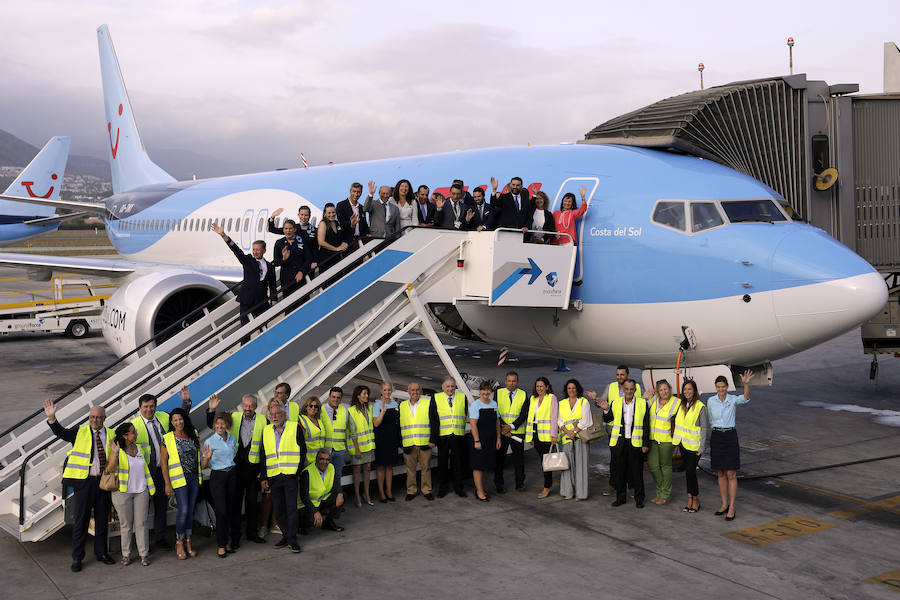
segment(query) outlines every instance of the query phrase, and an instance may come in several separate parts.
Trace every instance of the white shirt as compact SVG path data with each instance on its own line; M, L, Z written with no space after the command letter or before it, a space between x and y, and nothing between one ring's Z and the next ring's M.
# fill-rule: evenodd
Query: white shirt
M408 403L411 411L411 415L414 419L415 413L417 409L419 402L414 403L410 401Z
M514 200L517 207L517 210L521 210L521 204L520 195L516 194L514 197Z
M141 493L147 489L147 485L144 470L145 465L142 454L140 452L134 457L126 453L126 456L128 460L129 474L126 493L136 494Z
M160 441L163 434L164 435L162 427L155 418L148 420L141 415L147 429L150 442L155 451L156 465L150 465L158 467L161 465L160 449L154 434L154 428L150 421L156 422L159 427L156 431L160 436Z
M634 417L636 397L629 403L623 401L623 418L624 436L627 440L632 438L632 428Z
M253 431L255 423L255 416L248 420L247 418L242 415L242 420L240 428L240 434L241 442L244 447L249 447L251 443Z
M382 202L380 199L379 202L383 209L385 214L385 221L386 225L389 222L390 218L390 207L391 203L390 201L386 202Z
M351 204L352 213L354 216L359 217L359 203L352 203L351 201L350 206ZM355 235L358 236L360 235L359 222L357 222L354 231Z
M533 215L532 228L538 230L542 230L544 226L545 222L545 214L543 210L536 209ZM541 236L535 235L535 237L543 237Z
M404 205L398 205L400 222L400 228L417 225L418 221L417 216L418 216L417 209L414 205L408 202Z
M91 429L92 439L92 443L94 446L93 453L93 459L89 473L90 476L100 476L100 466L98 453L96 450L96 436L98 431ZM105 452L106 450L106 433L105 428L101 428L99 431L99 436ZM107 463L109 460L109 456L106 457Z
M267 266L266 262L264 258L258 259L258 261L260 267L260 281L264 281L265 277L267 273Z

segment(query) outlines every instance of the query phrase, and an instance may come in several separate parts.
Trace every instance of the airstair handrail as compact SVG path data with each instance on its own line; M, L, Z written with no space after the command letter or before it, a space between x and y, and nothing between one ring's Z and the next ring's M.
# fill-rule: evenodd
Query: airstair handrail
M571 235L565 232L548 231L523 228L508 228L505 227L492 230L492 233L503 231L517 233L532 233L539 234L543 236L551 236L560 237L564 236L569 239L570 244L574 241Z

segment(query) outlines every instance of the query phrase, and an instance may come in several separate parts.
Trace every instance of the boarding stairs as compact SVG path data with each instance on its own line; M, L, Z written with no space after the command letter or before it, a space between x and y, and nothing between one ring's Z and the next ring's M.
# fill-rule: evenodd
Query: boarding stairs
M106 426L113 428L137 415L137 398L147 392L159 398L158 410L167 412L182 404L177 391L190 385L193 421L198 430L204 430L207 398L216 392L223 400L222 409L237 407L243 394L254 393L260 400L261 414L277 383L290 383L295 399L304 398L334 376L339 369L346 368L338 385L344 385L374 361L379 364L381 353L411 330L422 334L430 341L444 365L468 396L472 396L436 334L426 308L429 303L479 302L489 305L545 307L549 310L568 309L575 258L574 246L524 244L521 231L462 232L410 227L389 239L369 242L242 327L230 290L191 317L194 322L157 346L149 344L128 358L132 362L89 390L86 383L71 391L65 403L58 403L57 420L66 427L86 422L90 407L100 404L106 408ZM70 445L54 438L41 410L0 435L0 527L22 541L44 540L65 525L65 493L61 484L62 467ZM541 295L542 274L553 269L553 296ZM240 343L248 335L254 336L248 343Z

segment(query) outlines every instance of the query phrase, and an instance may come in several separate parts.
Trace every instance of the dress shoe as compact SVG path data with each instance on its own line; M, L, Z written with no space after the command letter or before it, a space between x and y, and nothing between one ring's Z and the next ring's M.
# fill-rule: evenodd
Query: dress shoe
M442 498L446 496L449 490L441 488L443 489L440 489L437 495L438 498Z
M498 485L495 487L497 495L498 494L505 494L505 489L503 485Z
M433 501L435 499L433 494L431 493L426 493L428 494L424 494L425 499L429 501Z
M408 493L405 498L406 501L412 501L415 496L415 494L410 494Z
M457 490L456 493L457 496L463 498L467 497L467 493L463 490Z
M274 547L279 548L283 548L288 546L288 542L286 538L281 538L279 541L274 544Z
M82 562L80 561L76 561L72 563L70 568L72 572L80 572L82 569Z
M155 546L160 549L170 551L168 550L172 550L172 545L165 539L161 539L156 541Z
M644 507L644 502L642 501L636 501L636 508L641 509Z
M617 507L625 504L627 502L623 499L616 499L610 506Z
M266 543L264 539L258 536L249 537L248 535L248 541L255 543L260 544Z
M302 549L299 544L294 544L290 546L292 553L301 553Z
M331 519L327 519L323 521L322 529L331 531L340 532L344 531L344 527L340 526Z
M240 548L240 541L236 539L232 541L231 546L232 551L235 551Z
M101 562L108 565L112 565L116 563L116 561L111 557L107 554L100 554L102 555L97 555L97 558L98 562Z

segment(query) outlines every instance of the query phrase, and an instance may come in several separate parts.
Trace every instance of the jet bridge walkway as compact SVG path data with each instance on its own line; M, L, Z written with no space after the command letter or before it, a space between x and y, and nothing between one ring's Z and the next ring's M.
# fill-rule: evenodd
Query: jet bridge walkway
M86 422L91 406L104 405L109 428L135 417L138 397L147 392L159 397L159 411L170 411L182 403L176 392L189 384L197 428L201 430L207 397L217 392L231 408L247 392L260 397L260 413L279 382L289 382L296 398L305 397L341 369L347 369L340 383L345 384L402 336L414 329L427 337L447 369L468 396L473 397L440 342L424 306L431 302L477 301L490 305L545 307L549 310L568 309L575 258L574 246L524 244L521 231L466 232L408 228L390 240L370 242L242 327L239 322L237 304L228 300L208 309L192 324L156 347L147 346L131 363L93 388L79 387L57 411L57 420L66 427ZM43 541L65 525L65 495L60 479L69 445L54 437L40 412L0 435L0 526L21 541ZM243 337L256 334L248 343L240 344ZM555 278L541 277L545 270Z

